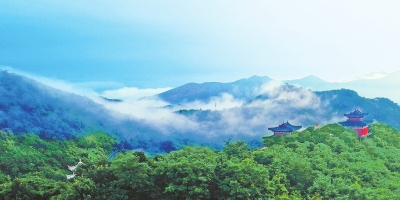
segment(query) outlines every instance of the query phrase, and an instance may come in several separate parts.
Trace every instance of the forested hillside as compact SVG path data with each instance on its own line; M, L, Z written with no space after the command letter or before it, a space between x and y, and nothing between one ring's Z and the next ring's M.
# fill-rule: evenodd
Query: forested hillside
M316 93L322 101L329 101L329 113L346 113L350 110L354 109L354 105L360 108L369 113L368 120L376 120L390 125L400 130L400 107L398 104L387 98L373 98L373 99L362 97L356 92L352 90L344 89L336 90L317 92Z
M274 198L281 199L399 199L400 189L400 132L384 124L373 124L370 128L373 134L365 139L359 140L353 130L344 128L336 124L332 124L316 129L312 126L301 132L295 132L291 135L273 136L264 139L265 149L250 149L245 142L231 142L227 141L222 151L218 151L204 147L189 146L163 155L149 156L142 152L122 151L112 159L108 156L118 148L115 139L103 133L96 133L71 140L57 141L46 141L33 134L22 134L16 135L0 132L0 199L255 199L259 198L264 199ZM68 180L66 175L72 175L67 166L77 165L75 177ZM78 165L79 158L84 164Z
M115 124L110 115L104 108L87 98L55 89L27 78L0 70L0 128L9 128L16 133L25 132L34 133L39 135L43 138L54 138L61 139L70 138L74 135L87 131L95 131L99 130L104 131L114 132L111 127Z
M155 153L168 152L176 147L169 147L170 139L163 137L154 127L144 123L138 119L130 118L120 115L115 115L103 106L86 97L58 90L28 78L4 71L0 71L0 130L6 129L10 130L16 134L27 133L32 133L38 135L43 139L50 139L57 140L72 139L77 136L89 134L96 131L105 132L112 135L117 136L119 141L129 140L128 148L141 148Z

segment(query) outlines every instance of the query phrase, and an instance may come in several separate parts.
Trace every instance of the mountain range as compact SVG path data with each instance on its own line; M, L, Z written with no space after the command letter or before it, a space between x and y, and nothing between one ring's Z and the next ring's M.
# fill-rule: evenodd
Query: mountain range
M387 98L367 98L360 96L357 92L347 89L338 89L314 92L305 86L299 87L294 85L308 83L312 85L325 82L312 76L284 84L279 84L267 77L261 77L255 76L230 83L189 83L155 96L173 105L169 107L145 107L141 111L133 108L132 112L142 113L134 116L130 116L115 112L112 107L119 106L123 109L129 109L130 105L120 101L116 101L110 97L104 98L100 101L94 101L86 97L58 90L25 77L5 71L0 71L0 130L9 128L16 133L29 132L34 133L46 139L65 139L95 132L106 132L118 138L130 148L139 148L153 153L166 152L188 144L206 145L221 148L225 139L244 140L250 143L255 147L260 144L261 137L269 134L268 127L276 126L283 122L289 121L293 124L305 127L321 124L335 123L346 119L343 115L357 108L370 113L366 120L380 122L389 124L400 130L400 109L399 105ZM177 109L173 106L185 105L189 106L195 101L214 105L214 101L224 105L226 99L241 103L222 109ZM386 75L386 84L396 80L394 76ZM376 84L384 82L377 79ZM233 98L224 98L224 94Z
M186 84L154 96L169 103L172 108L177 104L187 104L196 101L211 103L225 94L232 95L233 98L245 102L240 108L232 108L231 110L241 110L235 115L246 116L240 120L246 122L245 118L249 119L261 117L257 113L263 112L270 114L281 121L289 119L294 120L302 118L299 122L303 125L309 125L320 122L334 122L338 120L343 120L343 114L351 111L357 108L370 112L368 119L390 124L396 128L400 128L400 109L398 104L390 99L384 97L392 97L400 103L399 92L397 86L400 80L400 71L393 73L388 73L370 74L362 79L339 83L333 83L325 81L315 76L308 76L301 79L284 81L275 81L268 77L253 76L247 79L242 79L234 82L228 83L207 82L202 84L194 83ZM191 112L180 111L180 113L192 116L196 116L196 120L210 119L217 120L221 120L221 117L212 116L203 113L212 112L197 110L191 110ZM262 100L269 100L267 104L262 104L262 106L252 106L253 103ZM304 94L309 95L313 94L318 98L305 100L308 97L303 98ZM301 107L294 105L300 101L304 101L307 105ZM371 98L362 97L358 91L365 95ZM281 114L278 113L270 109L277 109ZM319 108L317 109L312 105L313 103ZM223 112L227 111L217 111L213 113ZM282 96L276 94L270 95L277 92ZM263 119L267 119L264 113ZM195 113L200 113L197 117ZM285 92L287 97L284 96Z
M356 91L361 95L369 98L382 97L386 97L399 104L400 102L400 71L397 71L393 73L381 73L369 74L370 78L366 77L361 77L361 79L354 80L345 82L328 82L314 76L308 76L301 79L284 81L286 83L307 88L308 88L314 91L323 91L343 88L350 89Z
M202 101L209 101L214 96L219 96L225 93L231 94L236 98L248 101L261 93L263 85L270 83L272 81L276 81L266 76L253 76L247 79L243 79L229 83L207 82L201 84L195 83L191 83L180 86L156 95L159 98L169 103L174 104L193 101L197 100ZM329 82L312 75L300 79L279 81L296 86L302 87L316 91L323 91L340 89L344 88L353 90L362 96L370 98L381 97L386 97L397 103L400 103L400 90L398 86L400 85L400 71L392 73L380 73L376 76L370 75L373 79L366 77L361 77L365 79L354 80L345 82Z

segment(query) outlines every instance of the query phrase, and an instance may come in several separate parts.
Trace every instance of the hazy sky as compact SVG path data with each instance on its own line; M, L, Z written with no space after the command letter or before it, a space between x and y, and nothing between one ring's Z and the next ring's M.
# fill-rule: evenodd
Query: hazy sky
M228 82L254 75L266 75L274 79L296 79L312 74L329 81L341 81L359 75L377 71L393 72L400 69L400 1L271 1L186 1L77 1L73 0L61 1L48 0L36 1L8 1L2 0L0 8L0 65L10 66L15 69L47 77L74 82L85 82L96 83L104 81L110 83L120 82L127 86L133 86L141 88L174 87L189 82L202 82L211 81Z

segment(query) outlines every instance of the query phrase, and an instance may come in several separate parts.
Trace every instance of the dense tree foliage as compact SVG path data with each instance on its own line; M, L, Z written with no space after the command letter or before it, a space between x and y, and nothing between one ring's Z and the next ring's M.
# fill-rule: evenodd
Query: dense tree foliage
M277 172L286 174L289 183L286 187L290 190L296 190L300 191L303 197L317 194L324 199L398 199L400 192L399 182L400 178L398 165L400 160L400 137L399 132L394 129L384 125L372 125L371 130L373 134L365 139L359 140L353 131L334 124L319 129L309 128L301 132L293 134L289 136L265 138L266 149L255 153L255 160L268 166L273 173Z
M301 132L296 132L291 135L274 136L264 138L264 148L253 150L244 142L227 142L223 149L219 151L204 147L188 146L170 153L151 157L140 151L120 151L113 159L109 159L109 155L120 147L115 138L103 133L95 133L69 140L44 140L34 134L22 134L14 135L0 131L0 199L400 199L400 132L386 125L374 123L370 128L373 134L360 141L353 130L344 128L336 124L317 128L311 127ZM83 163L76 168L75 178L67 179L65 175L73 173L66 167L76 165L80 158Z

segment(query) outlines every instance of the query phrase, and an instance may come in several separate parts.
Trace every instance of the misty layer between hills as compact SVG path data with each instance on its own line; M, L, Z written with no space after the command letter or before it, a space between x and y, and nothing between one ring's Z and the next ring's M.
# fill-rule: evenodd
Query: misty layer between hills
M349 90L336 90L321 92L314 92L310 90L274 81L268 81L263 84L245 89L246 95L239 97L235 94L225 92L209 97L205 100L200 99L172 104L163 100L157 96L130 101L109 101L103 98L94 98L94 101L85 97L57 90L27 78L3 71L0 75L0 93L2 97L0 101L0 128L10 128L15 132L30 132L38 134L44 138L68 138L81 134L90 133L94 131L103 131L117 136L122 140L129 141L131 148L138 148L147 149L155 146L170 145L170 149L177 148L181 145L194 144L212 146L218 148L228 139L247 141L255 146L260 145L261 137L269 134L268 127L276 126L287 121L295 125L310 126L317 124L333 123L343 120L343 114L355 108L359 108L371 113L370 119L392 124L395 128L400 128L400 123L392 120L400 117L400 108L396 103L384 98L369 99L358 96L356 92ZM164 151L160 149L153 151Z

